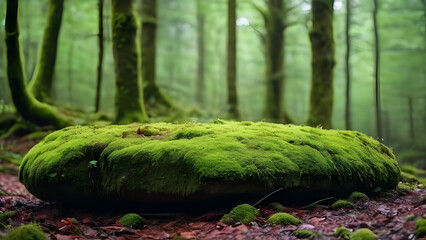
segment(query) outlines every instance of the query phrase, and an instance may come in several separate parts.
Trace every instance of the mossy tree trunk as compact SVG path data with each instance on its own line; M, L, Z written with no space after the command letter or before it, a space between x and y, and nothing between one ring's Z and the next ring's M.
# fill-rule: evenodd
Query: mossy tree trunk
M29 86L32 93L38 101L47 102L52 102L52 92L53 78L55 67L58 43L58 39L62 20L63 8L64 0L49 0L48 12L47 13L46 25L44 31L42 44L38 62L32 79Z
M346 46L345 67L346 86L345 103L345 128L348 130L352 129L351 128L351 113L350 115L351 109L350 86L351 81L350 80L350 57L351 45L350 32L351 10L351 0L347 0L346 7L346 19L345 30Z
M7 74L13 102L18 113L25 119L36 124L43 125L51 125L58 129L72 124L72 122L59 114L56 109L44 103L39 102L27 89L25 81L25 76L21 58L22 54L19 39L18 10L18 1L14 0L7 0L7 8L5 28L6 29L7 65Z
M196 100L200 106L204 106L204 94L205 82L204 78L205 70L205 18L203 6L203 0L197 0L197 37L198 59L197 73L196 92Z
M228 113L230 118L235 120L239 119L238 101L236 79L237 81L236 66L236 0L228 0L228 17L227 50L227 88L228 90L227 95Z
M102 80L102 67L103 63L104 47L104 37L103 16L103 10L104 0L98 0L98 43L99 49L98 56L97 77L96 91L95 100L95 112L98 112L100 107L101 88Z
M156 108L157 103L169 108L173 105L160 89L156 83L156 43L157 21L157 0L142 0L141 13L142 17L141 24L141 52L142 58L141 65L143 85L143 93L145 105L148 106L148 113L151 109Z
M374 67L375 85L375 93L374 91L375 99L375 107L376 127L376 133L377 137L381 142L383 135L382 137L381 120L381 113L380 90L380 60L379 39L378 26L377 22L378 4L378 0L374 0L373 18L374 34L374 38L375 42L374 47L375 51L374 55L375 61Z
M284 52L284 46L285 36L284 31L287 26L285 22L286 21L284 1L282 0L268 0L267 4L268 8L268 12L262 14L264 15L266 31L265 41L266 61L266 100L265 117L270 121L280 123L287 123L291 121L285 111L284 100L284 59L285 61Z
M309 35L311 43L312 57L312 78L310 100L310 108L308 121L308 125L315 126L320 125L325 128L332 128L333 92L333 71L335 64L335 55L333 29L333 8L334 0L312 0L312 28Z
M115 70L116 85L115 110L116 122L122 124L134 122L144 122L148 121L143 102L141 87L141 81L139 71L139 65L137 43L137 32L138 26L136 16L133 9L134 0L112 0L112 29L113 51Z

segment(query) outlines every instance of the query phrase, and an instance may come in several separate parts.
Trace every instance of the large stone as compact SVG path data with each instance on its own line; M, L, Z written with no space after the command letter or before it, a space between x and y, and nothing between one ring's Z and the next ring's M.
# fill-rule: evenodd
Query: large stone
M398 182L400 171L394 156L389 148L362 133L352 131L328 130L303 126L285 125L262 122L226 122L217 120L207 124L203 123L170 124L165 123L120 125L99 127L87 126L69 127L52 133L30 150L21 163L19 178L29 191L41 199L58 201L115 200L127 202L163 204L242 197L250 196L258 199L279 188L283 188L282 196L300 191L307 193L324 192L370 192L394 188Z

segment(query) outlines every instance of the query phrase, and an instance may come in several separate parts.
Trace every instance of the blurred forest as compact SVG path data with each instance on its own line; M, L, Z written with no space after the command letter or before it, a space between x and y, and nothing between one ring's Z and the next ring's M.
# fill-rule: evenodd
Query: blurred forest
M299 124L307 124L310 107L311 75L311 46L309 34L312 27L311 0L285 0L283 5L271 9L271 1L255 0L236 0L236 22L236 102L230 103L228 93L227 71L229 55L228 22L228 0L157 0L156 15L150 16L158 28L145 36L154 36L156 55L154 62L156 85L165 97L163 106L151 104L150 99L144 101L151 121L193 121L206 122L219 118L258 121L269 121ZM398 153L398 158L425 168L426 146L426 42L425 26L426 0L334 0L334 39L335 43L334 90L334 102L332 106L332 128L356 130L381 139ZM110 119L114 119L115 80L111 22L112 1L94 0L73 0L64 2L53 80L52 102L63 111L82 111L81 115L91 115L98 110ZM47 0L20 0L19 12L20 34L26 80L30 81L35 71L39 56L49 5ZM270 41L269 25L275 10L279 7L279 20L283 30L282 42L283 54L278 62L278 77L281 81L282 95L270 100L275 88L268 84L268 55L278 51L280 45ZM0 114L14 111L6 72L6 44L0 41ZM96 102L99 56L99 15L102 15L103 60L98 108ZM150 14L147 0L136 0L135 10L139 17L139 21ZM5 39L6 1L0 1L0 38ZM237 115L227 114L236 105ZM376 89L379 93L379 109L376 104ZM144 43L144 30L139 38ZM86 120L79 119L76 123L84 124ZM380 88L376 87L376 80L380 80ZM142 64L146 64L142 50ZM351 86L347 90L348 75ZM273 99L279 99L275 107ZM143 87L149 82L144 80ZM99 11L100 2L103 11Z

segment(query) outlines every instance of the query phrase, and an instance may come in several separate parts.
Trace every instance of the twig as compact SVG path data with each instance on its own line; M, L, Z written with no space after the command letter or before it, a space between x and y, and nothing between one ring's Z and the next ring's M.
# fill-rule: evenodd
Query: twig
M277 192L283 190L284 188L282 187L278 189L267 195L254 204L252 205L255 206L259 204L264 200Z

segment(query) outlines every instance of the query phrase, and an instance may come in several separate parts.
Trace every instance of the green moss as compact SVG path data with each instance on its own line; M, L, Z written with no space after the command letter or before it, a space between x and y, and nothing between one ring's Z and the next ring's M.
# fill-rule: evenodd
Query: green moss
M371 230L364 228L363 228L356 231L352 234L350 239L353 240L373 240L377 239L375 235Z
M416 230L417 228L416 233L417 237L421 238L422 237L426 237L426 219L420 219L416 221Z
M404 165L401 165L401 171L407 173L411 174L412 175L425 175L426 177L426 172L425 170L419 169L411 165L406 164L402 164Z
M119 223L124 226L130 228L140 228L144 225L146 221L144 218L137 214L133 213L129 213L120 218Z
M359 192L354 192L348 197L347 201L354 203L358 202L359 201L368 201L369 199L367 195L363 193Z
M298 225L304 222L301 221L301 220L287 213L276 213L269 217L269 218L267 221L268 223L278 225L278 224L283 225Z
M422 181L420 180L415 176L411 174L405 172L401 172L400 179L401 182L411 185L414 184L422 184Z
M297 230L292 233L292 235L293 235L300 239L309 239L314 237L314 233L312 231L306 230Z
M41 140L45 137L51 133L52 132L46 131L38 131L31 133L25 136L26 139L31 140Z
M398 190L407 191L413 190L417 187L412 185L401 183L400 182L397 186L397 187Z
M378 188L385 190L394 188L398 183L400 172L394 156L390 150L380 143L358 132L320 129L303 126L285 125L261 122L248 124L244 123L223 121L222 124L211 123L205 124L192 122L183 124L170 124L166 123L101 126L94 128L90 126L81 126L69 127L52 133L30 150L23 160L20 167L19 178L29 191L39 198L47 200L67 200L76 198L81 199L96 197L114 199L130 198L143 201L143 194L160 194L176 197L185 197L198 194L208 197L222 195L255 193L263 196L281 187L290 191L294 188L321 191L338 189L342 191L359 190L370 192ZM95 160L98 167L94 168L88 163Z
M354 207L353 203L345 200L339 200L337 201L331 205L334 209L350 208L354 208Z
M40 229L37 225L33 224L28 224L30 225L24 225L17 228L8 233L4 239L5 240L48 240L48 239L44 233Z
M333 236L341 239L348 240L349 240L352 232L348 229L345 227L340 227L336 229Z
M282 204L275 202L273 203L272 203L269 205L271 209L275 210L276 211L282 212L283 211L286 209Z
M247 224L253 221L257 217L259 213L257 209L252 206L248 204L240 204L234 208L227 214L224 215L220 221L226 224L231 224L235 222L240 222L244 224Z
M6 211L3 213L0 212L0 221L6 220L10 218L11 218L16 215L16 211Z

